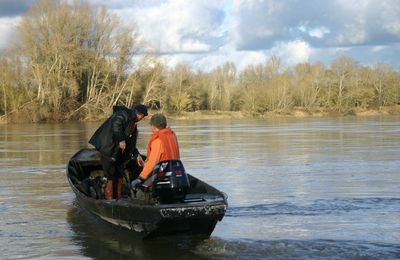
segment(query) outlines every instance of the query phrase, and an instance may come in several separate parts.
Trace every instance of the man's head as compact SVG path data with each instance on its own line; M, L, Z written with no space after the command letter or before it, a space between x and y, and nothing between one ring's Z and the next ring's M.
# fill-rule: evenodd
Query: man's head
M148 115L147 107L145 105L141 104L137 105L136 105L131 108L134 110L135 110L136 118L137 116L137 121L139 121L144 118L144 117Z
M167 126L167 122L166 118L163 114L159 113L157 114L155 114L151 117L150 124L153 130L154 131L166 128Z

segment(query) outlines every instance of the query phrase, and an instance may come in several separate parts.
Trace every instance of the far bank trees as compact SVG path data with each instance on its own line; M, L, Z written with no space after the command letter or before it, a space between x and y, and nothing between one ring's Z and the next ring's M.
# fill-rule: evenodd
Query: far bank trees
M329 65L318 63L302 63L290 68L284 66L279 57L274 56L260 64L253 64L239 71L232 62L226 62L219 67L206 71L194 70L187 64L180 64L170 68L158 55L142 52L136 26L124 26L115 14L110 13L106 8L93 8L79 1L57 0L43 0L34 4L27 14L23 16L18 30L19 40L15 46L0 53L0 119L6 117L18 121L73 120L95 120L106 117L110 114L114 105L131 105L141 102L156 110L175 112L202 110L221 111L243 111L251 115L261 115L268 112L286 113L297 107L307 110L326 110L344 114L367 109L379 109L383 107L400 104L400 73L386 64L377 64L370 66L362 66L349 57L339 57ZM136 57L137 63L132 62L139 51L142 58Z
M40 120L49 118L57 119L84 118L111 111L112 106L118 102L129 103L133 88L134 80L131 72L132 56L138 49L138 43L134 28L126 28L121 25L117 16L111 14L104 8L94 9L75 0L71 6L67 1L55 0L44 0L33 5L28 13L23 17L19 29L20 39L19 46L13 50L21 64L20 69L9 74L16 73L23 81L27 91L24 95L34 109L32 116ZM16 109L9 105L11 100L5 106L10 109ZM8 99L2 102L6 103Z

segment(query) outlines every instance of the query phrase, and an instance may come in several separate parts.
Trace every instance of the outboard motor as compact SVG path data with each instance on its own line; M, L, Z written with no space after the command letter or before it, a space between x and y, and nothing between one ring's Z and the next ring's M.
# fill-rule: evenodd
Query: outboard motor
M182 201L187 193L190 187L189 180L182 163L180 160L166 160L158 163L155 167L153 175L153 180L152 184L153 196L158 198L161 203L172 203Z

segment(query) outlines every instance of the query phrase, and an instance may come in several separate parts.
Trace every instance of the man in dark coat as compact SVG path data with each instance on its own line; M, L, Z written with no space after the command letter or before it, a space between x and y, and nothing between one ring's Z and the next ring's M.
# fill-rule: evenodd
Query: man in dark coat
M131 109L121 106L114 107L113 114L98 128L89 141L101 154L101 162L105 177L107 177L107 182L104 194L105 199L120 198L122 189L122 176L125 163L132 158L137 160L137 162L140 166L144 166L144 161L139 152L136 146L137 138L138 134L137 125L138 122L148 115L146 106L141 104L135 106Z

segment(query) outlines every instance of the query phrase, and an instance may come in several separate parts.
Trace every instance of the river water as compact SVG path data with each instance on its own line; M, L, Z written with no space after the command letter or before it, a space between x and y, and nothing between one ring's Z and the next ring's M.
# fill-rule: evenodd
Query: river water
M385 116L380 117L306 118L281 118L257 120L201 120L171 121L170 124L177 133L181 149L181 155L187 171L228 194L229 207L223 221L219 222L210 239L199 241L161 238L147 241L140 241L129 232L115 228L91 215L77 205L74 194L66 181L65 172L66 161L79 149L88 145L87 141L100 123L39 124L35 125L0 125L0 259L9 259L193 259L400 259L400 116ZM146 143L150 135L149 120L139 123L140 134L139 149L145 153Z

